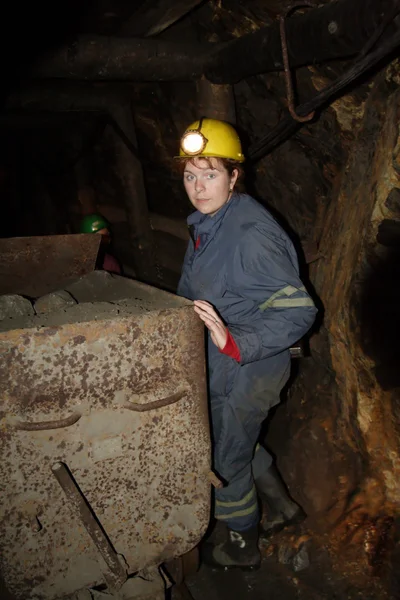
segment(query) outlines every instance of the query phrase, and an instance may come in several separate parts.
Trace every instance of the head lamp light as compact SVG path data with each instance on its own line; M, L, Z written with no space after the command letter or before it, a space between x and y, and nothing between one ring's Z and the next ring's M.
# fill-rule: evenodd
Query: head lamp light
M202 134L201 129L203 118L199 122L198 128L196 129L187 130L182 137L181 142L181 148L186 155L194 156L202 153L208 143L208 139Z

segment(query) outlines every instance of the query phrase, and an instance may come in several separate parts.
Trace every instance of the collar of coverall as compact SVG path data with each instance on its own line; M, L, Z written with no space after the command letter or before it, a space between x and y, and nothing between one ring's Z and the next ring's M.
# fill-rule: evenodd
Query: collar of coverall
M233 191L231 198L221 208L214 216L206 215L203 214L198 211L193 212L187 219L188 226L194 226L196 233L196 238L198 234L210 233L215 227L219 225L230 207L238 202L239 196L238 192Z

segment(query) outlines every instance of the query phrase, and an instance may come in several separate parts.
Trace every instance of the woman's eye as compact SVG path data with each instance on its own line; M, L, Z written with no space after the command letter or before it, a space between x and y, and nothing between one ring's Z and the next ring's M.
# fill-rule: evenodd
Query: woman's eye
M207 175L207 179L213 179L217 176L215 174L211 173Z
M190 174L186 174L185 177L186 180L188 181L192 181L194 178L194 176Z

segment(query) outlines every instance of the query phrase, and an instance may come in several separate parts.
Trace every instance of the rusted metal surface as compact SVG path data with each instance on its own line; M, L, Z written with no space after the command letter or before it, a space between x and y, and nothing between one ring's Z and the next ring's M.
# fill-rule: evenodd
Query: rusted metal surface
M66 496L72 511L80 520L93 541L108 568L108 572L103 575L111 591L120 589L127 578L126 570L121 563L105 532L93 513L80 489L66 465L60 462L56 462L52 467L52 471Z
M145 285L127 280L131 288L131 295L144 308L131 316L0 332L0 496L0 553L1 569L7 586L17 599L52 600L104 582L104 564L86 529L66 503L64 494L51 472L51 466L58 462L67 464L117 554L123 556L129 574L188 552L200 541L208 525L210 506L210 445L204 355L204 328L189 302ZM46 424L46 429L17 430L15 423ZM137 412L125 407L158 402L158 408ZM111 278L110 290L115 289L122 278ZM68 420L72 415L82 415L73 425ZM64 427L48 429L49 424L64 423Z
M18 430L31 431L37 431L57 429L68 427L75 424L81 417L81 413L74 413L66 418L53 421L34 422L30 422L16 421L14 424L14 428Z
M100 242L100 236L89 234L72 234L70 235L62 235L6 238L0 239L0 295L12 293L19 294L36 298L40 296L62 288L73 280L94 270Z
M143 412L160 408L173 404L183 398L187 395L188 390L185 392L178 392L164 398L143 404L135 403L127 403L123 406L129 410L139 412Z

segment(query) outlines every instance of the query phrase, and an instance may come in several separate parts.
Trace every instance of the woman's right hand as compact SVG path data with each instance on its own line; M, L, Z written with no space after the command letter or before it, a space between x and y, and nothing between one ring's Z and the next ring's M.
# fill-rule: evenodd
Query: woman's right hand
M213 342L220 350L223 350L226 345L228 337L228 330L221 318L209 302L201 300L194 300L194 309L206 326L210 332L210 335Z

